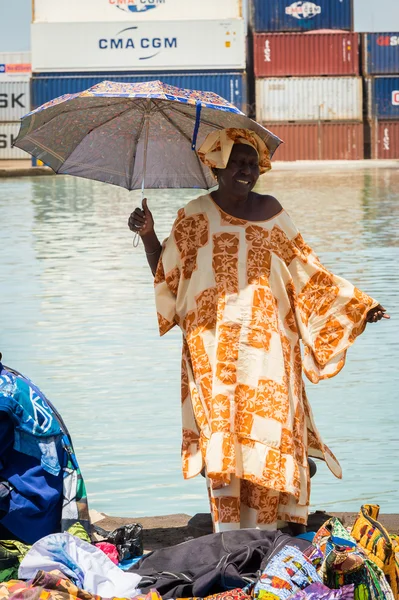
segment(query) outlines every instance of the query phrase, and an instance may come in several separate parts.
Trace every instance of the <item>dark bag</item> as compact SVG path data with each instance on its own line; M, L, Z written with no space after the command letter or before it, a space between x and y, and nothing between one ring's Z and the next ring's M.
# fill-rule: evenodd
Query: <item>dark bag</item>
M139 557L143 555L143 528L141 524L137 523L133 523L118 528L111 532L109 532L96 525L93 526L94 530L107 542L116 546L120 562L134 558Z
M155 551L143 557L137 564L128 570L141 575L140 588L144 593L155 587L165 600L172 598L206 597L213 594L244 587L249 583L255 582L259 572L263 567L267 560L288 543L302 550L309 548L309 542L275 531L270 532L254 529L244 529L212 534L184 542L175 546Z

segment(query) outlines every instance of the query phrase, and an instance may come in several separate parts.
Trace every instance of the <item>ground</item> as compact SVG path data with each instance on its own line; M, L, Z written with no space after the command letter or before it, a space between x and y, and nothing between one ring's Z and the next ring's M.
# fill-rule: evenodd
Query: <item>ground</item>
M96 511L90 511L92 522L109 531L128 523L140 522L144 529L144 547L146 551L154 550L175 545L193 538L212 533L211 520L210 514L198 514L193 517L185 514L180 514L152 517L139 518L131 517L112 517ZM389 532L399 534L399 514L380 515L379 520ZM330 513L330 515L339 517L345 526L351 526L356 519L357 513L343 512L345 513ZM329 515L319 512L309 515L310 530L318 527Z

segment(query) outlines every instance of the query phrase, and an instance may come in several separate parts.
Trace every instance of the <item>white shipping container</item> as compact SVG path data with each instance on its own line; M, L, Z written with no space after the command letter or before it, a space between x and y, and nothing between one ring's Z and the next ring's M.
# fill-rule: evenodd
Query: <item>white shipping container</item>
M268 78L256 79L256 117L259 122L315 121L319 120L336 121L362 121L362 77L290 77L288 78Z
M112 23L36 23L32 25L32 57L33 71L41 72L50 71L71 71L126 70L135 71L168 70L205 70L209 69L230 70L245 68L245 40L244 23L242 19L226 19L211 21L170 21L148 22L127 28L125 22Z
M235 18L242 18L242 2L247 0L34 0L33 13L33 22L97 22L101 21L132 22L174 20L218 19Z
M28 80L31 75L31 52L0 52L0 81L4 81L16 79L21 80Z
M19 123L0 123L0 160L26 159L26 160L31 158L29 154L20 149L16 147L13 148L12 145L16 139L18 135L20 127Z
M0 52L0 64L31 64L31 52Z
M30 81L4 81L0 80L0 122L7 122L17 121L30 112Z

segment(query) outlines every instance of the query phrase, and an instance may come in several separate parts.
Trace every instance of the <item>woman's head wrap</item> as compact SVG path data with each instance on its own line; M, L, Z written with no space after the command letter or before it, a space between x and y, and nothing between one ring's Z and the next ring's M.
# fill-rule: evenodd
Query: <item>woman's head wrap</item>
M203 163L211 168L223 169L227 166L234 144L246 144L252 146L257 152L259 159L259 165L260 173L263 174L271 169L270 153L264 141L254 132L248 129L228 128L213 132L207 136L204 142L198 150L198 156Z

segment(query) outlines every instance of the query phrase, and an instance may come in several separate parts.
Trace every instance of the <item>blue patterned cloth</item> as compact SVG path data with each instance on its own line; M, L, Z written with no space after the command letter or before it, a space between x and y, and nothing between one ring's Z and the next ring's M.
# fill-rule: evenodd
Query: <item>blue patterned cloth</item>
M286 600L293 594L299 590L303 590L313 583L322 583L320 578L316 570L307 558L303 555L301 551L295 547L287 545L270 560L255 586L254 591L254 598L261 600Z
M19 539L30 545L48 534L68 529L74 522L79 522L89 531L89 520L86 491L68 432L56 410L37 387L27 378L0 363L0 523Z

